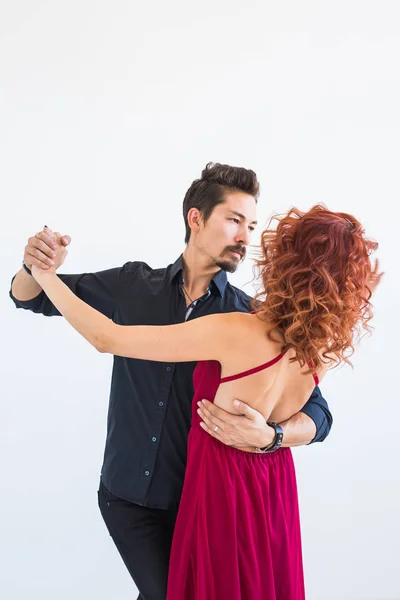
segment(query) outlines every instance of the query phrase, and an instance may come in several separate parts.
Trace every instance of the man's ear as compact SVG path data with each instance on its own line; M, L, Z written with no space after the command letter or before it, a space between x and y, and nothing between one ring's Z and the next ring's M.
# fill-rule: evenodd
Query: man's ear
M187 217L189 226L192 232L194 233L198 233L202 220L202 213L196 208L191 208L188 213Z

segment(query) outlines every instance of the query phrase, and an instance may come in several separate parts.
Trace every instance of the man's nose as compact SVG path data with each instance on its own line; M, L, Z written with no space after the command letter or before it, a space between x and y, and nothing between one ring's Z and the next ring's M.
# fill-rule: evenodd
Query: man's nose
M250 242L251 234L248 228L244 227L239 231L236 237L236 243L241 244L245 246L248 246Z

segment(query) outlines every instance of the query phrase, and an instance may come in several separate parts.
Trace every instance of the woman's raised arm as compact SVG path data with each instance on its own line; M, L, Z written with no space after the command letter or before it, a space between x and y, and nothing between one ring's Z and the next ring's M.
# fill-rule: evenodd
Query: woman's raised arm
M212 359L220 360L223 349L233 342L233 323L236 313L212 315L175 325L161 326L119 326L78 298L56 275L34 267L31 272L51 301L70 324L75 329L100 352L126 357L166 362L183 362Z

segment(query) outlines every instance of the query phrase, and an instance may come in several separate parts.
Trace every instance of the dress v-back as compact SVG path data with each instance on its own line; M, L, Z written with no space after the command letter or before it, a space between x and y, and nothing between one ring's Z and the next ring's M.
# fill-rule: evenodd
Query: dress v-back
M200 426L200 418L197 412L197 402L205 398L213 401L220 384L250 375L271 366L282 358L282 354L262 366L221 379L221 364L215 360L198 362L193 376L194 394L192 405L192 425L189 433L186 475L173 539L169 570L167 600L305 600L304 589L300 529L295 471L290 448L282 448L275 452L263 454L247 452L227 446L205 432Z

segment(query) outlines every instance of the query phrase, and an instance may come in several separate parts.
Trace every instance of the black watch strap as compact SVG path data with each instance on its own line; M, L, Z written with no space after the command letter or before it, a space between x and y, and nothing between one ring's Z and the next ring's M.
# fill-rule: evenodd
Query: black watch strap
M258 448L257 450L262 453L267 453L274 452L279 449L282 445L283 441L283 430L281 426L275 422L267 422L267 425L271 427L275 430L275 436L272 444L263 448Z
M25 271L28 275L32 276L32 273L30 269L25 265L24 260L22 263L22 266Z

